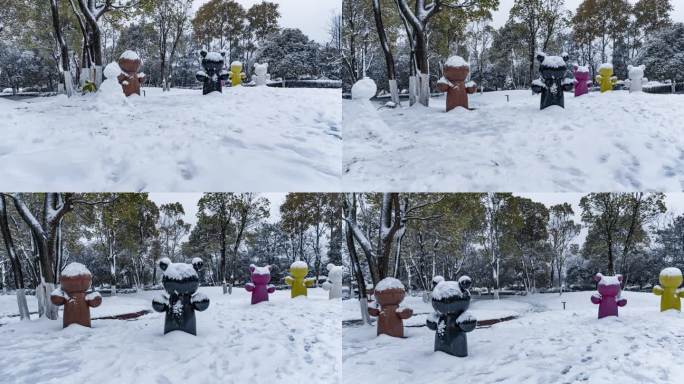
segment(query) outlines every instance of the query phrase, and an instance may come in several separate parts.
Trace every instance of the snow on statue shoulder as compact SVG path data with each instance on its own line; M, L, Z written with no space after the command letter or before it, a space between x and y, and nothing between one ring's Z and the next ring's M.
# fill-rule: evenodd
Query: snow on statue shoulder
M166 292L154 298L152 303L155 311L166 312L164 334L177 330L196 335L196 322L195 311L205 311L209 305L209 300L204 294L197 292L199 285L199 276L197 272L203 267L203 262L198 258L193 259L192 264L178 263L172 263L169 258L164 258L159 261L159 267L163 270L162 283Z

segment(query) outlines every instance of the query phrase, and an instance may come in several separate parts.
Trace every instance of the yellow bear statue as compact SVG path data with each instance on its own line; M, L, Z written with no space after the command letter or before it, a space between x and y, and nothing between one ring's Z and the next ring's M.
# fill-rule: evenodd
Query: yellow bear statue
M296 261L291 264L289 271L291 276L285 276L285 283L291 287L291 297L294 298L298 296L307 296L307 287L313 287L315 278L306 278L308 271L308 265L302 261Z
M682 273L678 268L670 267L662 270L659 275L659 279L660 285L656 285L653 289L653 293L658 296L661 296L661 304L660 306L661 312L671 309L675 309L681 312L681 298L684 298L684 289L679 289L679 287L682 283L683 279Z
M617 77L613 76L613 65L608 63L604 63L598 68L599 75L596 76L596 80L600 87L600 92L603 93L608 92L613 90L613 87L617 81Z
M229 79L231 80L231 86L234 87L242 85L242 81L246 78L246 74L242 71L243 69L243 64L238 61L234 61L230 67Z

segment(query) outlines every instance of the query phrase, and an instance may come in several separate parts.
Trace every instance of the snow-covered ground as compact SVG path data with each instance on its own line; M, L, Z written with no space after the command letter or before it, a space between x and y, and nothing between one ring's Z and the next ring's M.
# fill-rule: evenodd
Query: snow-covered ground
M615 383L630 384L653 383L671 384L684 381L684 315L678 312L659 313L659 298L649 293L623 292L628 305L620 309L620 317L597 320L598 307L590 302L591 292L575 292L562 294L540 294L523 297L507 297L499 303L495 301L474 301L471 306L473 314L481 320L485 314L481 310L497 310L500 306L501 312L517 312L520 317L488 327L478 328L468 334L469 357L460 358L433 351L434 332L425 327L406 327L406 338L400 339L376 335L375 327L367 326L345 327L343 331L343 367L345 383L364 382L364 378L373 377L373 382L402 383L527 383L534 384L563 383ZM344 314L349 317L358 304L354 301L344 302ZM563 310L562 300L566 302L567 310ZM424 308L418 305L418 312Z
M201 90L173 90L165 94L159 88L145 88L146 97L133 96L126 101L115 97L89 96L33 98L16 101L0 99L0 163L0 191L19 191L72 190L81 192L94 191L152 191L195 192L199 190L258 191L339 191L342 153L340 90L331 89L297 89L236 87L224 89L224 93L202 96Z
M345 190L384 190L429 192L473 191L564 192L653 190L678 191L684 188L684 137L681 130L684 119L684 95L658 95L620 91L604 94L594 92L576 99L570 92L565 95L565 109L554 107L539 111L540 96L526 91L503 91L470 95L471 112L460 108L445 114L445 97L432 98L430 108L419 106L385 109L366 101L343 101L344 151L343 185Z
M289 291L278 291L271 296L271 301L251 306L249 293L236 288L231 295L223 295L220 288L201 287L199 291L205 293L211 300L209 308L203 312L197 312L197 337L177 331L163 336L164 314L155 312L132 320L94 320L92 329L74 325L62 330L62 321L36 320L21 323L17 319L0 326L0 382L15 383L171 383L284 383L321 382L337 384L341 382L341 305L339 300L328 300L328 292L321 289L309 289L309 297L289 298ZM152 297L160 291L104 298L101 306L90 311L93 317L147 310L151 310ZM16 312L16 302L13 296L0 296L0 316ZM35 309L35 297L28 297L30 308Z

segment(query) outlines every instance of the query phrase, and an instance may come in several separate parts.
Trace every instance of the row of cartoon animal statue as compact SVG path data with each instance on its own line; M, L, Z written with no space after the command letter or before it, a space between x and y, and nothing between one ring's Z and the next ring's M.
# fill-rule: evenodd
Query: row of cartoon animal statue
M460 357L466 357L468 354L466 333L473 331L477 325L477 320L468 310L471 301L470 290L473 281L467 276L462 276L458 281L434 280L434 287L430 295L431 303L434 311L426 321L427 327L435 332L434 350ZM374 288L375 303L368 308L368 314L377 318L377 333L400 338L404 337L404 329L403 320L409 319L413 314L413 310L409 308L403 308L399 306L405 297L405 289L403 285L398 279L389 277L380 281Z
M433 280L433 290L423 299L431 301L434 311L426 321L426 325L430 330L435 331L434 350L460 357L466 357L468 353L466 333L473 331L477 325L477 320L468 310L471 299L470 290L472 283L471 277L463 276L456 281L448 281L437 275ZM404 337L404 321L412 317L413 309L400 306L405 297L405 288L398 279L389 277L382 280L374 287L375 302L368 307L368 314L377 318L377 333L400 338ZM618 316L618 307L624 307L628 301L621 296L622 275L606 276L599 273L594 276L598 292L591 295L591 302L599 306L598 319L610 316ZM653 293L661 297L660 311L673 309L681 311L681 298L684 298L684 289L679 288L683 281L682 272L676 268L665 268L660 272L659 279L660 284L653 287Z
M532 91L541 95L541 110L553 105L564 107L564 92L574 91L575 96L578 97L588 93L591 84L589 68L585 66L574 65L572 73L574 78L569 77L567 68L569 58L567 54L560 56L551 56L541 53L536 58L539 63L540 77L532 82ZM476 93L477 83L467 80L470 70L469 65L461 56L452 56L447 60L442 69L443 75L438 81L436 86L439 91L447 94L446 111L448 112L458 107L469 109L468 94ZM596 81L600 86L601 93L612 91L617 79L613 74L613 65L605 63L599 66ZM631 92L640 92L647 80L644 76L645 65L635 66L628 66L629 79L625 82Z
M232 87L241 86L246 75L243 71L243 64L238 61L231 62L230 71L225 69L225 52L211 52L202 50L200 54L202 58L201 63L203 70L197 72L196 77L198 81L203 83L203 94L206 95L213 92L222 92L223 81L230 81ZM254 81L256 86L265 86L270 78L268 71L268 63L261 64L255 62L254 69Z
M225 69L225 53L211 52L204 50L200 51L202 70L197 72L196 77L198 81L203 83L203 95L213 92L222 92L223 82L230 81L232 87L241 86L246 78L246 74L243 70L243 64L239 61L232 62L230 66L230 71ZM122 88L123 92L126 97L136 94L141 95L141 88L145 81L146 75L140 72L143 62L137 53L128 49L120 57L117 62L121 71L117 79ZM253 81L256 86L265 86L270 79L270 74L268 74L268 63L255 63Z
M618 307L623 307L627 305L627 300L621 296L621 284L623 280L622 275L608 276L599 273L594 276L594 280L597 284L597 292L591 296L591 302L598 305L598 319L613 316L618 316ZM661 297L660 311L674 310L681 311L681 299L684 298L684 289L679 288L683 281L682 271L677 268L670 267L662 270L659 275L659 285L654 286L652 290L653 294Z
M182 331L196 336L196 322L195 311L205 311L209 306L211 300L203 293L198 291L200 281L198 273L203 267L203 260L195 257L191 263L173 263L169 258L163 258L157 263L162 272L162 285L165 291L152 299L152 307L155 311L165 313L164 334L174 331ZM60 286L52 292L50 298L53 304L64 307L63 326L65 328L72 324L77 324L87 327L91 326L90 307L97 307L103 302L99 292L87 293L92 283L92 273L82 264L73 262L67 265L61 273ZM275 286L271 285L271 266L259 267L253 264L249 267L251 275L251 282L245 285L245 290L251 293L251 305L269 300L269 294L275 293ZM285 277L285 281L291 288L291 297L307 296L307 288L314 286L314 278L305 278L308 273L308 265L302 261L296 261L290 267L290 276ZM329 292L329 300L342 298L343 267L328 264L328 277L322 288Z

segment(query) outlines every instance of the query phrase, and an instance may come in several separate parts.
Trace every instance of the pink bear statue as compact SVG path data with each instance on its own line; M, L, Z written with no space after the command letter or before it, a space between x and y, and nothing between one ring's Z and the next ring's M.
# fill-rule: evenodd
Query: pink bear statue
M605 276L598 272L594 277L594 281L596 281L598 293L594 293L591 297L592 303L599 305L598 317L599 319L610 316L618 316L618 307L626 306L627 300L621 297L621 283L623 279L622 275L610 276Z
M246 283L245 288L248 292L252 292L251 304L255 304L269 300L269 294L275 292L275 286L270 284L271 277L270 272L271 268L270 264L264 267L258 267L251 263L250 267L251 274L251 283Z
M575 97L577 97L588 93L588 86L591 82L590 79L590 75L588 67L582 66L574 65L573 70L573 74L575 78L575 87L574 91Z

